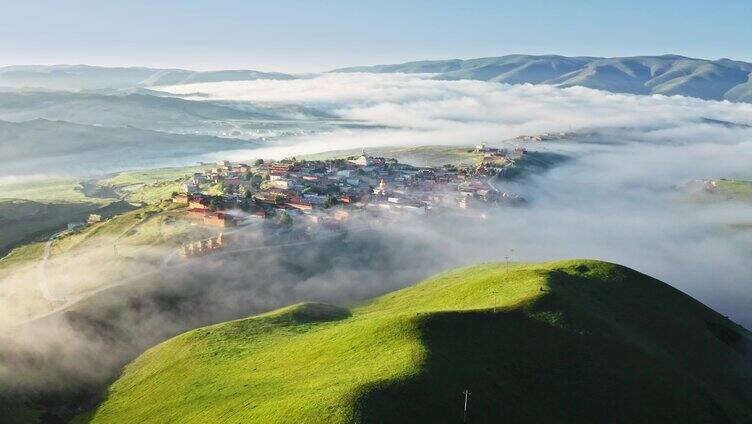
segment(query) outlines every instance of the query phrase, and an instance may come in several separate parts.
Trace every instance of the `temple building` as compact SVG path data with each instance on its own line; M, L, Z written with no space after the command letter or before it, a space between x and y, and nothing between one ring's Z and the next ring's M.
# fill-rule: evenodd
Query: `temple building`
M382 178L377 188L373 189L373 193L377 195L385 196L387 192L387 189L386 184L383 178Z
M373 165L372 164L371 158L367 156L365 151L366 150L362 149L361 154L358 158L350 161L352 163L356 165L365 167Z

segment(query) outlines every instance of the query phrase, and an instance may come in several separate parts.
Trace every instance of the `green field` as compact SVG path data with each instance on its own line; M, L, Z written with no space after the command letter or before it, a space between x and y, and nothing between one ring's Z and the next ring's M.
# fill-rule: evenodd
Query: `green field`
M680 199L702 205L715 204L730 202L746 204L752 204L752 181L728 179L722 179L700 180L695 180L680 186L682 190ZM740 214L733 220L736 222L725 223L719 226L716 231L731 234L742 232L749 232L752 228L752 215L748 215Z
M717 183L714 193L728 199L748 202L752 202L752 181L721 179L714 181Z
M4 182L0 183L0 200L19 199L42 202L63 202L67 203L90 202L97 200L86 196L80 189L80 186L77 180L65 178L51 178L43 180L18 182Z
M101 206L100 204L87 202L83 203L46 203L22 200L0 201L0 226L4 229L0 233L0 258L15 247L33 241L40 241L52 234L66 227L69 222L76 221L84 221L89 214Z
M100 183L107 185L149 184L178 179L182 179L196 172L204 171L211 166L192 166L190 167L181 167L159 168L144 170L128 171L100 180Z
M150 204L170 197L173 192L179 192L181 184L186 178L194 173L206 170L207 166L194 166L192 167L162 168L147 170L141 170L124 172L96 181L97 185L112 189L119 198L133 202Z
M0 234L0 258L13 248L29 242L42 240L48 236L66 227L68 222L85 220L89 213L113 201L109 199L88 198L81 190L77 181L70 179L57 179L53 178L39 181L11 182L0 182L0 225L4 229Z
M84 229L62 237L55 242L52 249L53 257L75 249L98 248L105 246L110 250L113 243L124 244L130 244L132 238L137 236L144 240L140 245L153 246L163 242L159 238L160 226L152 227L148 225L151 221L162 222L165 218L162 213L181 208L181 205L174 204L168 201L156 203L123 213L108 220L88 226Z
M181 182L193 173L206 167L182 167L122 172L102 179L83 182L68 178L51 178L42 180L16 181L0 182L0 225L5 229L0 234L0 257L8 253L14 248L28 243L42 241L51 235L65 228L69 222L84 222L90 213L102 214L107 217L128 211L134 208L119 202L119 200L137 204L151 205L170 198L173 192L180 191Z
M127 205L130 209L120 210L118 214L110 219L59 235L51 245L49 260L46 264L46 275L61 274L53 289L74 296L87 290L97 288L110 281L116 281L135 267L148 267L164 253L158 249L175 249L188 240L216 235L213 229L196 226L179 218L182 207L167 200L133 210L129 203L121 202L113 203L114 206ZM6 324L47 312L52 305L43 296L37 285L36 266L43 255L47 241L40 241L26 244L16 247L0 260L0 312L3 316ZM64 277L79 273L75 280ZM106 263L106 268L101 267L101 263Z
M18 239L22 240L34 231L38 231L42 234L46 231L55 231L65 227L66 223L72 220L84 220L89 212L106 212L114 217L58 237L52 246L51 252L52 256L60 255L72 249L87 246L87 243L97 243L103 240L112 245L112 239L127 236L127 232L155 214L179 207L169 202L156 203L148 206L138 208L123 202L115 202L107 206L94 209L85 209L82 204L71 204L74 213L57 216L51 216L47 213L25 214L26 226L13 222L4 232L2 240L11 240L10 235L18 235ZM32 261L40 259L44 249L45 241L37 241L19 245L9 251L5 256L0 258L0 278L11 272L16 264L20 265ZM61 205L48 205L34 203L34 206L48 210L59 210ZM0 201L0 222L7 222L12 220L3 217L7 210L3 209L4 204Z
M399 162L420 167L438 167L446 164L475 166L481 163L483 159L483 154L472 151L473 147L453 146L418 146L416 147L388 147L370 148L365 152L370 155L397 159ZM517 179L542 173L568 160L567 156L556 153L531 151L514 161L513 165L509 166L504 176L505 179ZM340 159L360 155L361 149L352 149L348 150L333 151L303 156L297 159L315 160Z
M487 264L446 272L409 288L388 294L350 309L313 303L300 304L262 315L194 330L152 348L128 366L96 410L79 417L78 422L113 423L300 422L463 422L463 391L470 391L468 422L749 422L752 418L752 392L749 386L749 332L662 282L620 266L596 261L578 260L526 265Z
M417 146L415 147L378 147L366 149L366 154L374 156L392 158L397 159L399 162L415 166L424 167L434 167L448 164L461 165L459 164L476 165L482 161L484 155L472 152L473 147L451 146ZM361 149L343 150L326 152L299 157L298 159L315 160L320 160L346 158L352 156L359 156L361 153Z

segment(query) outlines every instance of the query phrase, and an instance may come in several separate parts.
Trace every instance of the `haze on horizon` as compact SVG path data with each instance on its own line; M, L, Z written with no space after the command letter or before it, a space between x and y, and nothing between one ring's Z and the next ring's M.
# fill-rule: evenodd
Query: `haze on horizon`
M248 315L307 300L344 305L407 285L444 269L475 263L497 261L509 254L516 263L564 258L593 258L620 263L659 278L748 328L752 325L749 284L752 270L748 266L752 232L734 229L748 222L752 205L739 202L701 203L691 201L680 188L698 178L736 177L749 180L749 164L752 159L752 104L708 101L678 96L645 96L610 93L582 87L561 88L543 85L509 85L478 81L442 81L424 75L332 73L305 79L233 81L158 87L167 92L187 95L183 101L204 104L265 105L282 109L293 106L362 125L283 139L291 155L330 149L409 145L465 145L542 131L577 131L566 140L530 144L530 152L555 159L555 166L541 168L521 178L497 182L502 189L521 194L529 202L523 208L501 207L479 221L411 218L367 232L352 231L346 243L332 242L282 254L275 250L251 251L250 257L209 256L166 273L157 268L172 251L167 243L136 247L144 261L112 262L111 241L107 236L72 256L61 255L48 264L61 276L54 279L55 295L75 296L91 286L115 291L112 304L104 297L82 298L81 307L100 317L111 308L122 311L106 325L129 336L115 348L108 338L94 338L66 323L64 314L51 315L27 332L13 333L4 346L24 356L31 352L50 356L49 367L0 367L0 380L22 383L25 389L71 384L104 384L117 373L123 363L160 340L191 328ZM13 324L39 305L38 266L33 262L0 281L0 310L6 314L0 324ZM216 159L247 160L270 152L260 146L239 152L219 152ZM179 307L162 309L152 299L182 299ZM138 279L122 284L122 265ZM129 298L144 299L134 308L117 303ZM352 229L364 228L365 222L351 221ZM128 252L124 244L117 251Z
M0 66L26 64L84 64L106 66L139 66L209 70L242 68L286 72L318 72L346 66L393 63L416 60L485 57L519 53L603 56L603 57L672 54L711 59L727 58L752 61L748 40L752 38L752 3L742 0L725 1L722 6L704 0L652 2L645 0L615 3L551 0L536 4L515 1L439 4L425 1L352 3L341 1L320 3L219 0L210 6L200 1L131 2L125 3L67 0L61 2L4 0L4 18L0 27Z
M229 0L202 1L0 0L0 321L0 422L375 422L436 422L452 420L464 389L463 422L650 421L746 422L752 421L752 49L752 0L709 1L479 0L473 2ZM395 419L369 411L370 403L381 403Z

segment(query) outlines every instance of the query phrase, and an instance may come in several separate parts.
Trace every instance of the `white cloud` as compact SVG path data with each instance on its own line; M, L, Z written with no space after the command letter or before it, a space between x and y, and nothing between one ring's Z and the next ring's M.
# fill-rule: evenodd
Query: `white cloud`
M580 87L563 89L541 85L509 85L476 81L439 81L420 75L390 74L325 74L315 78L285 81L260 80L256 81L206 83L164 87L159 89L178 94L200 93L209 97L195 96L190 98L251 102L265 104L295 104L323 108L343 118L412 130L451 132L441 138L446 142L458 143L465 140L454 138L464 131L466 138L490 137L497 140L523 133L617 126L663 126L670 122L697 120L704 117L752 125L752 104L706 101L684 97L642 96L609 93Z
M500 221L489 224L488 234L493 234L478 251L473 243L456 251L486 259L499 259L499 252L514 248L522 261L588 256L622 263L666 280L747 324L752 325L750 286L752 271L746 261L752 250L752 232L731 230L733 224L752 221L752 208L739 204L703 205L677 200L675 186L692 179L727 177L752 179L752 126L752 104L706 101L686 97L646 96L607 93L580 87L561 89L549 86L511 85L474 81L436 81L424 75L329 74L306 80L231 82L161 88L176 93L203 93L207 98L270 104L296 104L323 109L342 118L382 127L370 130L344 130L287 140L289 144L254 152L239 152L238 156L285 156L365 146L458 144L469 145L482 141L499 141L522 134L595 129L596 135L571 142L545 143L530 147L537 150L565 153L574 159L546 173L504 187L522 193L531 200L529 208L501 211ZM730 127L711 122L707 119L736 123Z
M314 78L285 81L266 80L193 84L159 88L172 93L193 95L188 98L245 102L272 105L295 104L321 109L341 118L382 127L375 129L342 129L330 133L294 137L274 145L275 149L257 150L254 155L283 156L365 146L446 144L468 145L483 141L495 142L524 134L616 127L656 129L649 136L654 139L664 138L736 136L738 129L724 129L717 125L699 124L702 119L714 119L752 126L752 104L706 101L684 97L642 96L609 93L580 87L563 89L540 85L509 85L476 81L438 81L423 75L388 74L325 74Z
M281 255L272 249L254 252L249 260L211 257L186 264L180 272L154 272L160 258L145 263L123 262L131 275L136 269L158 277L119 287L118 300L138 296L139 305L107 323L127 337L114 347L109 341L69 326L62 315L16 334L6 330L14 344L0 339L0 345L24 355L44 353L46 367L0 367L0 382L26 380L31 387L65 384L81 380L108 381L131 354L185 329L303 300L347 303L408 284L443 268L485 261L499 261L514 248L513 260L534 261L579 257L607 260L627 265L670 283L752 328L752 266L752 232L733 229L735 224L752 223L752 205L726 202L703 204L684 201L674 187L691 179L726 177L752 179L752 128L707 123L703 117L752 125L752 105L711 102L678 97L618 95L581 88L561 89L543 86L514 86L472 81L436 81L416 75L325 75L308 80L211 83L165 88L176 93L205 93L211 99L284 105L289 104L320 108L345 119L372 124L375 129L348 129L291 139L266 149L235 152L236 158L290 156L327 150L386 145L459 144L501 140L524 133L585 129L597 131L570 140L529 145L534 152L566 154L570 160L518 181L497 182L503 189L521 193L530 201L524 208L498 207L485 221L437 216L404 221L365 233L352 231L343 243L312 246ZM106 239L103 246L49 263L56 290L67 296L81 296L88 289L121 282L123 270L114 266ZM0 281L0 326L8 326L49 308L36 290L37 267L22 268ZM190 312L174 314L175 304L162 310L154 300L178 293ZM227 158L227 151L215 157Z

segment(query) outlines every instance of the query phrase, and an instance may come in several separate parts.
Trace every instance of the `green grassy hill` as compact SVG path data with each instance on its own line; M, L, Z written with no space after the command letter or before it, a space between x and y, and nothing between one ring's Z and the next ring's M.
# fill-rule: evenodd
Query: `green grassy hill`
M128 366L97 410L79 417L78 421L99 423L166 422L196 423L213 422L462 422L463 390L469 390L470 422L749 422L752 418L752 382L749 364L749 332L662 282L621 266L601 262L579 260L529 265L486 264L443 273L417 285L381 297L351 309L312 303L298 304L271 313L194 330L152 348Z
M727 199L748 202L752 202L752 181L721 179L715 181L716 185L714 193L722 196Z
M370 147L366 152L370 155L397 159L401 163L422 167L438 167L446 164L463 165L476 165L482 161L484 155L472 152L472 146L412 146L410 147ZM353 156L359 156L363 150L359 148L324 152L302 156L297 159L313 160L342 159Z
M115 174L97 180L81 181L70 178L50 178L39 180L0 181L0 227L5 228L0 234L0 259L14 249L28 243L43 241L53 234L65 229L69 222L84 222L92 212L108 218L135 209L136 205L129 205L125 202L152 205L170 198L173 192L181 192L181 183L194 172L207 168L195 166L128 171Z

